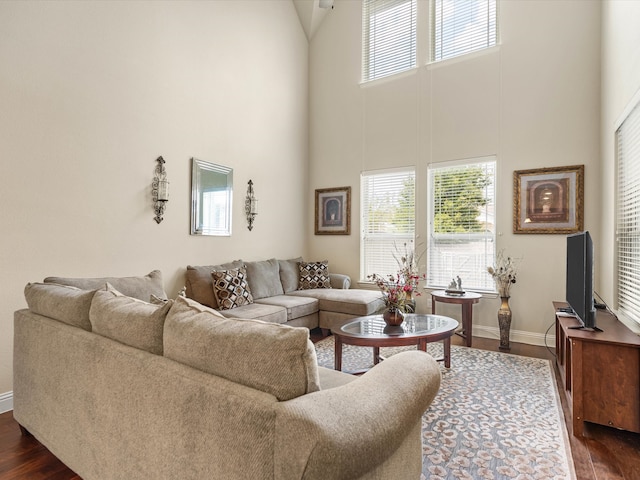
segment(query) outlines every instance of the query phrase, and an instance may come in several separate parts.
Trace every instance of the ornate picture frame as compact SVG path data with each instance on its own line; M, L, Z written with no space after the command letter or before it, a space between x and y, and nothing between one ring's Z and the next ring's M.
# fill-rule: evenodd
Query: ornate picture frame
M583 230L584 213L584 165L568 166L515 171L513 176L514 184L513 211L513 233L534 234L569 234L578 232Z
M337 188L315 189L315 235L350 235L351 187L335 187Z

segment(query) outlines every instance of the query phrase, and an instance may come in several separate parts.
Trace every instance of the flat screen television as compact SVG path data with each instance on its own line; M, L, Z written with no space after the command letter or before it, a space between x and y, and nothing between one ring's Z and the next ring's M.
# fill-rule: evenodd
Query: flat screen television
M596 325L596 310L594 305L593 288L593 266L594 260L593 243L589 231L579 233L567 236L566 269L566 300L581 324L574 328L586 328L601 331Z

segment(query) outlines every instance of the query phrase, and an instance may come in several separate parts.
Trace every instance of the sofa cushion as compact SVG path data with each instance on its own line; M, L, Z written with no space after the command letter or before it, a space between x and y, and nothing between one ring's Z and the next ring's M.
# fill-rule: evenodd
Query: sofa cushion
M319 262L301 262L298 264L299 270L299 284L298 289L300 290L326 288L330 290L331 284L328 269L328 261Z
M28 283L24 291L27 304L30 310L37 314L49 317L64 323L81 328L91 332L91 325L89 317L90 307L95 290L84 290L76 287L51 283Z
M245 262L247 274L247 278L254 300L284 294L284 292L280 278L278 261L274 258L266 261Z
M179 297L186 302L189 307L198 312L207 312L221 318L227 318L219 311L203 305L196 301L192 299L185 297Z
M153 354L162 355L163 349L163 332L165 319L173 301L169 300L162 305L148 303L138 299L123 295L108 283L106 289L95 291L89 314L93 332L119 342L148 352Z
M303 257L298 257L298 258L286 260L278 260L279 268L279 274L284 293L288 293L297 290L299 285L299 277L300 277L298 264L303 261Z
M95 290L104 288L105 284L109 283L120 292L125 295L146 301L150 300L151 294L161 298L168 298L163 287L162 275L159 270L155 270L144 276L126 277L81 278L51 277L45 278L44 283L53 283L74 286L84 290Z
M212 272L231 269L238 268L244 265L243 260L237 260L226 264L203 266L194 266L188 265L186 273L186 296L206 306L216 309L218 306L213 289L213 285Z
M247 276L245 266L239 268L212 272L213 282L213 291L220 310L226 310L254 303L250 287L247 282Z
M355 316L364 316L374 314L384 309L384 301L379 291L360 289L313 289L311 290L300 290L287 294L293 296L305 296L315 298L319 301L319 310L347 314Z
M319 311L318 300L314 298L298 296L284 295L279 295L256 300L256 303L260 304L271 305L285 308L287 313L287 321L313 314Z
M252 320L242 320L222 318L194 308L181 298L177 298L170 310L165 323L164 340L164 355L171 359L240 384L272 394L280 401L291 399L320 389L316 354L307 329L291 327Z
M278 306L261 303L251 303L253 304L246 305L228 310L224 310L224 316L228 318L245 319L252 319L270 323L278 323L283 324L287 322L287 312L285 308Z

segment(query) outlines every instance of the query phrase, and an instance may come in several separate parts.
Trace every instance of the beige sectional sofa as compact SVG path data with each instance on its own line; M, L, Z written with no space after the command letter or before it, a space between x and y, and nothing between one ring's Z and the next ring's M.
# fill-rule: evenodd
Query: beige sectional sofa
M29 284L24 291L29 308L14 313L14 419L85 480L136 479L282 479L420 479L422 461L421 417L439 389L440 369L431 356L417 350L394 355L358 378L318 366L308 329L252 320L230 319L195 301L181 297L156 304L140 301L162 293L159 271L145 278L75 279L49 278L47 283ZM53 283L67 281L81 288Z
M229 271L244 267L249 288L252 295L252 303L221 311L226 317L249 318L295 326L303 326L311 329L319 327L326 333L335 325L355 317L370 315L382 311L384 304L379 290L350 289L351 280L348 276L329 272L325 269L328 281L323 283L324 288L307 288L309 284L301 281L299 265L307 263L301 258L279 260L274 258L270 260L246 262L239 260L220 265L198 266L188 266L186 274L186 296L214 309L220 308L215 295L213 272Z

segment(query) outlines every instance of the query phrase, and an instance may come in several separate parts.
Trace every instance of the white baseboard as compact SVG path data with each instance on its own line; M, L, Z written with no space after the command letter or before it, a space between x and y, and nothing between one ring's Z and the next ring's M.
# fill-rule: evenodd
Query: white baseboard
M6 392L8 393L0 394L0 413L4 413L13 410L13 392Z
M548 334L546 337L546 345L545 342L545 336L544 334L515 330L511 329L510 334L510 342L522 343L540 346L546 346L549 348L555 348L555 329L553 334ZM497 339L498 341L500 337L499 328L497 327L490 327L479 325L473 325L473 335L484 338Z

